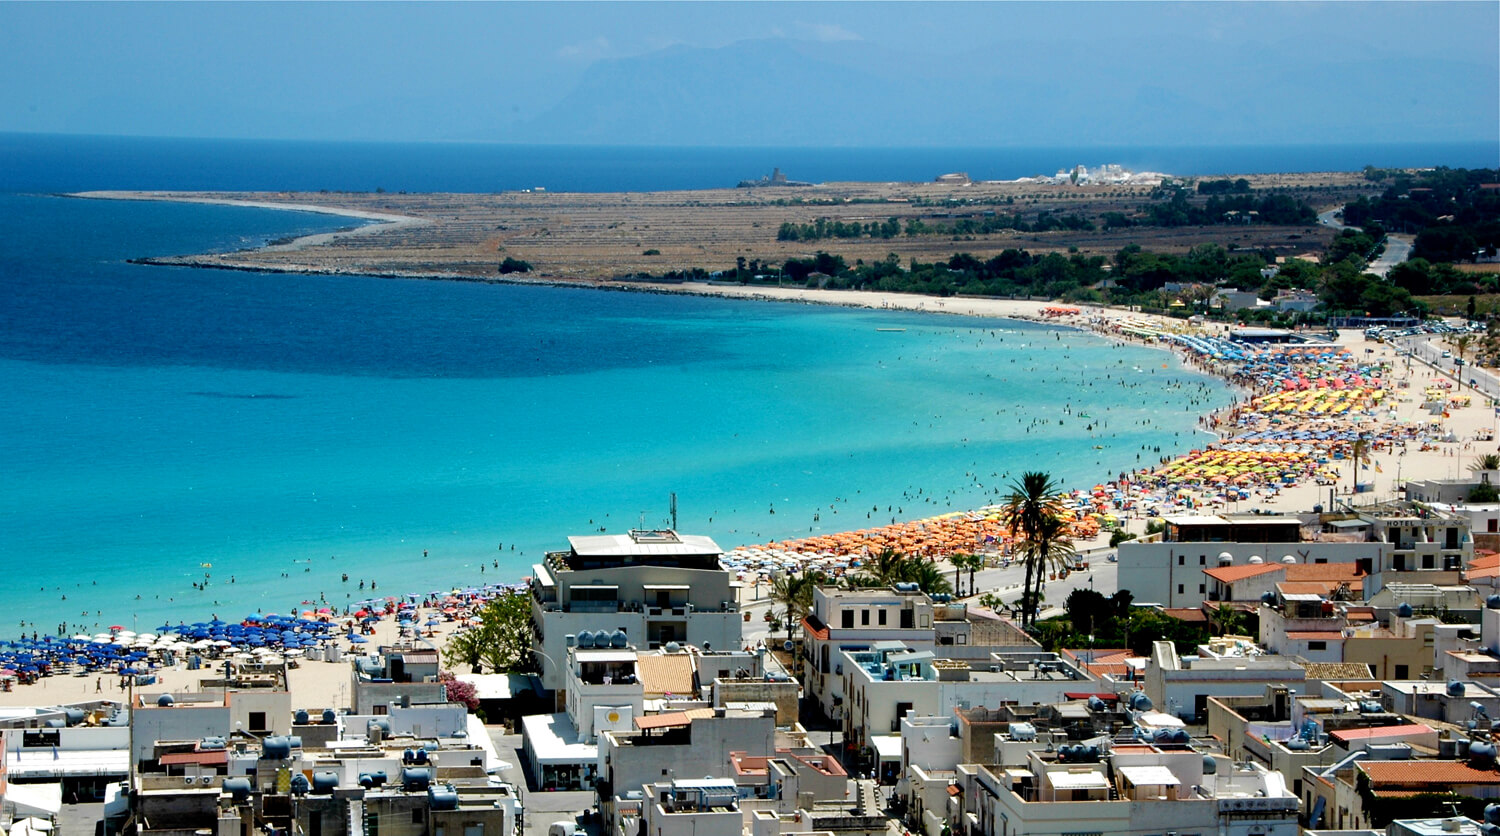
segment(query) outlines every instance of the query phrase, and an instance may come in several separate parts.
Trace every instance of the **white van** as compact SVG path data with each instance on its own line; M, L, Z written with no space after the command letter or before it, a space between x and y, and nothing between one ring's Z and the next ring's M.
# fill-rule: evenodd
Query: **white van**
M577 836L578 832L577 826L574 822L564 821L558 821L550 824L548 830L548 836Z

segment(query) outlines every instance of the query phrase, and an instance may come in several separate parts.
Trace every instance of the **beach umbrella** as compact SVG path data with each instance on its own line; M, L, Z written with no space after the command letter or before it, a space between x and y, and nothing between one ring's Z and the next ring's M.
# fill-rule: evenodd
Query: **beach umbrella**
M356 634L348 634L348 639L351 643L358 644L363 644L368 642L363 636Z

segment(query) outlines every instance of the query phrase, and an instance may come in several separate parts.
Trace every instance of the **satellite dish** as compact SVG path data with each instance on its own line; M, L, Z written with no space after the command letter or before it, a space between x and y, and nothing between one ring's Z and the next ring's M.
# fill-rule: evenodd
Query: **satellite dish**
M788 639L783 644L783 649L788 652L792 651L794 646L792 641Z

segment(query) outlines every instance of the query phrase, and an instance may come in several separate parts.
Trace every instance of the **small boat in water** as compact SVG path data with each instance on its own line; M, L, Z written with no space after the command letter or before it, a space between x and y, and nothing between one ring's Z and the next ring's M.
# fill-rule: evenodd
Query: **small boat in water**
M875 329L878 332L904 332L908 329L902 328L879 327Z

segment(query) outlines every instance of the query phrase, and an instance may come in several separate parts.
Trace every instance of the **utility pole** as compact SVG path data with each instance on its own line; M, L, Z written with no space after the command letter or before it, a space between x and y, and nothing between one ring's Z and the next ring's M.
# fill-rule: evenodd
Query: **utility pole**
M677 503L677 496L675 492L670 492L670 511L671 527L676 532L678 524Z

